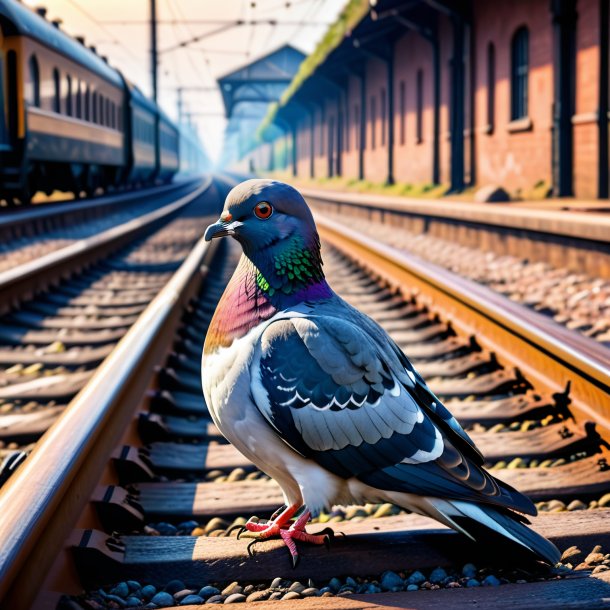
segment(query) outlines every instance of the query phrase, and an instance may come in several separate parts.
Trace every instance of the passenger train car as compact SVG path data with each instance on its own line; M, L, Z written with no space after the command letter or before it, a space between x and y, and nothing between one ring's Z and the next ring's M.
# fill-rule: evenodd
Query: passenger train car
M98 187L142 185L169 181L180 168L180 132L169 118L120 73L81 41L72 38L59 29L59 23L46 21L42 8L37 14L16 0L1 0L0 8L0 199L28 202L37 189L49 194L55 190L92 193ZM189 150L198 146L191 138L186 146Z

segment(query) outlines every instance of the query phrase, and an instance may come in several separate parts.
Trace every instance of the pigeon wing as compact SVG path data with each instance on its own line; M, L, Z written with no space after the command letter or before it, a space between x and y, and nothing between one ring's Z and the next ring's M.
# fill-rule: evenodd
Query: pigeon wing
M482 469L480 456L457 422L433 395L389 337L370 331L364 321L352 320L347 310L345 317L322 316L300 317L278 320L270 324L263 333L251 364L252 394L256 406L282 439L296 451L342 478L355 477L376 488L458 499L485 501L530 513L536 512L530 501L517 492L497 481Z

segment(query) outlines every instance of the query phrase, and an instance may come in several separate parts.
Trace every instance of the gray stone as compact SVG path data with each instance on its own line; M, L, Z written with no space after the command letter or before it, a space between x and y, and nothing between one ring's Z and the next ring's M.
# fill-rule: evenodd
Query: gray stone
M126 606L126 604L125 600L121 597L120 597L116 595L110 594L106 596L105 601L107 602L111 601L116 603L118 606L122 608Z
M282 578L280 577L276 577L272 582L270 586L272 588L278 588L282 586Z
M447 574L445 570L444 569L439 567L439 568L434 569L430 575L429 579L431 583L437 584L441 582L446 578L447 578Z
M253 592L247 597L246 602L252 602L263 601L268 599L271 593L270 589L265 589L267 590Z
M404 586L404 582L399 575L392 571L387 571L382 574L382 576L380 584L382 589L387 591L394 590L398 587L402 588Z
M221 595L215 595L206 600L206 604L223 604L224 600L225 600L225 596Z
M288 600L301 599L301 596L299 592L295 591L289 591L280 599L284 600Z
M158 592L150 601L160 607L169 607L174 605L174 599L172 595L166 592Z
M466 582L466 584L465 586L469 588L474 587L478 587L480 586L480 582L477 579L471 578Z
M329 581L328 586L332 591L336 592L341 588L342 584L342 583L337 577L333 578Z
M127 583L128 587L130 591L136 591L140 589L141 587L140 583L136 581L132 580L128 580Z
M124 598L128 596L129 592L129 585L125 582L121 582L111 590L109 594Z
M175 579L167 583L164 590L172 595L177 592L186 589L185 583L179 580Z
M234 593L230 595L224 600L224 604L238 603L242 603L246 601L246 596L241 593Z
M229 596L233 595L234 594L241 594L243 593L243 589L236 580L230 584L222 591L222 595Z
M478 189L475 194L475 201L483 203L488 202L505 202L510 201L510 194L501 186L492 184L484 186Z
M301 596L304 597L310 597L317 596L318 594L318 589L314 587L309 587L301 591Z
M406 590L409 591L415 591L419 589L418 585L414 584L409 584Z
M463 566L462 571L462 575L465 577L469 578L473 578L475 577L477 573L477 569L475 565L471 563L468 563Z
M184 597L180 603L180 605L199 604L200 604L204 603L204 599L198 595L189 595L185 597Z
M190 589L183 589L173 594L175 600L179 601L189 595L195 594L195 591Z
M142 601L138 598L134 597L128 597L126 600L126 607L139 607L142 605Z
M425 576L419 571L414 571L405 581L409 584L413 584L418 585L422 583L426 580Z
M198 595L203 598L206 599L212 596L215 596L220 594L220 590L218 588L211 586L207 585L209 586L205 586L199 590Z
M146 600L147 600L153 597L156 593L156 588L152 585L147 585L143 587L142 586L141 592L142 598Z
M481 583L485 586L499 586L501 583L499 579L495 576L491 574L486 577Z

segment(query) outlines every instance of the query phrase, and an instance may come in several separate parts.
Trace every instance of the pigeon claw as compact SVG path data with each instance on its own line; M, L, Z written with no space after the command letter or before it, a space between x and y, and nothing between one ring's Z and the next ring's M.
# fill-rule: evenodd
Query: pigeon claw
M246 529L245 525L237 524L235 524L231 526L226 530L226 536L230 536L235 530L238 530L237 537L237 539L239 539L241 534Z

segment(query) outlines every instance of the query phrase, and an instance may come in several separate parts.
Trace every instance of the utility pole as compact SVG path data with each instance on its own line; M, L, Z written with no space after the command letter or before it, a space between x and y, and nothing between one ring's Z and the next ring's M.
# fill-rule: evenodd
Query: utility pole
M156 0L150 0L150 25L151 29L150 33L151 37L151 63L152 85L152 96L155 103L157 102L158 92L158 63L157 40L157 21Z
M182 123L183 119L183 89L178 87L177 92L177 101L178 121L179 125Z

